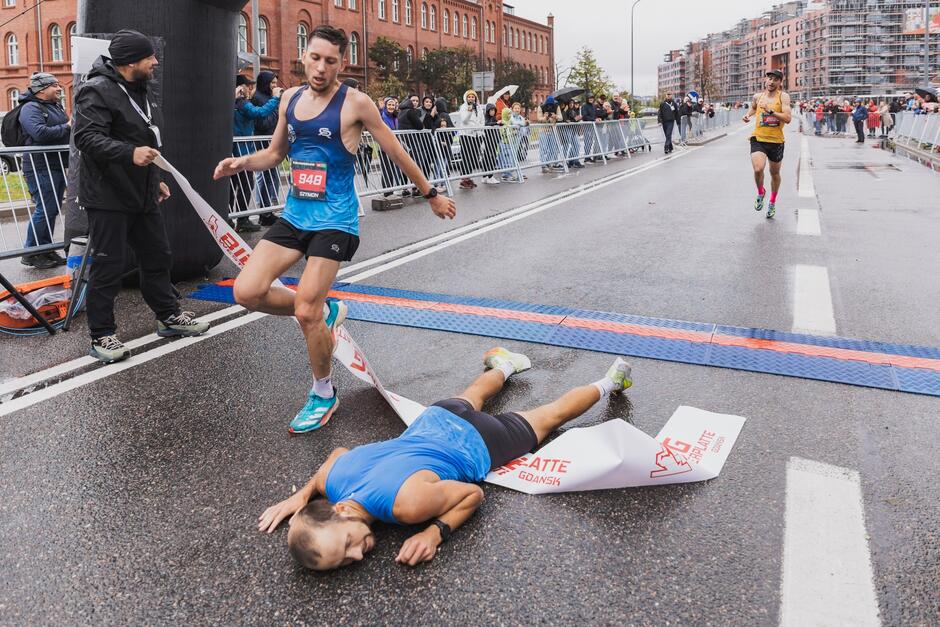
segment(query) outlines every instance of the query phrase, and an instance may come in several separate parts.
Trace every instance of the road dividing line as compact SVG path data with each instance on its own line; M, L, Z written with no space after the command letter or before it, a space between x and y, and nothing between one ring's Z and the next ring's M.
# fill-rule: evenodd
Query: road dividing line
M821 228L819 216L819 211L815 209L801 209L797 210L797 234L801 235L816 236L821 236Z
M793 313L793 332L821 335L834 335L836 330L828 271L826 267L805 265L795 265L794 270Z
M855 627L880 626L880 620L864 517L864 512L859 474L853 470L791 456L786 469L786 502L780 616L780 626L804 627L808 625L851 625Z
M815 190L812 175L810 161L809 142L807 137L803 136L801 139L801 153L799 169L798 194L799 197L808 198L815 197Z

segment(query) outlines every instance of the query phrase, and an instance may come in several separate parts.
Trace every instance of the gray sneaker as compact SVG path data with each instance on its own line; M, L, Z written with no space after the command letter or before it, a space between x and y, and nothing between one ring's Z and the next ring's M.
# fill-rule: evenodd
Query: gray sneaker
M124 360L131 356L130 350L114 335L110 335L97 338L92 340L90 355L107 364Z
M162 337L184 337L197 336L206 332L210 327L209 323L197 321L194 317L195 313L183 311L162 321L158 321L158 327L157 334Z

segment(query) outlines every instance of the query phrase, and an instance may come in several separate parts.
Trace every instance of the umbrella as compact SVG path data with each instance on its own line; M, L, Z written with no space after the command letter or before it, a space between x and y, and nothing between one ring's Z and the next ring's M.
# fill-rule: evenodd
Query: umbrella
M551 93L550 96L554 97L557 101L561 101L563 102L582 95L585 91L584 89L577 87L564 87Z
M928 102L938 102L938 95L936 89L926 86L926 87L914 89L918 96L922 97Z
M518 89L518 85L508 85L498 90L491 95L487 100L487 104L496 104L497 100L504 94L507 93L511 96L515 94Z

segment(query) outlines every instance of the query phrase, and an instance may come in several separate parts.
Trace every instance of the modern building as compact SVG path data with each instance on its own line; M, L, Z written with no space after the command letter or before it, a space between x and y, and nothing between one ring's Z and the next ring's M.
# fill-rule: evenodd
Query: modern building
M481 60L481 68L492 68L505 60L512 60L533 71L538 80L533 96L538 101L555 88L553 18L550 14L545 24L516 15L514 7L499 0L260 0L257 30L252 21L251 3L247 2L238 24L238 49L242 57L259 54L262 68L276 71L287 85L296 84L304 78L299 59L314 26L327 23L344 30L350 38L347 70L343 77L355 77L366 85L376 77L368 62L368 48L379 36L397 41L413 60L431 50L449 47L471 48ZM76 32L77 0L49 0L37 5L34 0L0 0L0 23L11 20L0 33L3 38L3 51L0 55L0 88L3 99L0 110L9 110L27 84L30 73L43 70L57 75L65 89L67 102L71 102L70 40Z
M784 73L784 88L796 98L865 95L877 96L905 92L925 81L924 0L794 0L775 7L758 18L743 20L730 29L689 44L684 51L687 89L700 91L716 101L745 101L760 89L767 69L781 69ZM931 0L929 45L931 80L937 83L940 64L940 0ZM671 55L660 68L665 71L681 62ZM661 81L660 92L668 84Z
M675 94L686 93L686 59L682 50L673 50L666 54L664 59L664 63L658 66L658 90L659 96L668 92Z

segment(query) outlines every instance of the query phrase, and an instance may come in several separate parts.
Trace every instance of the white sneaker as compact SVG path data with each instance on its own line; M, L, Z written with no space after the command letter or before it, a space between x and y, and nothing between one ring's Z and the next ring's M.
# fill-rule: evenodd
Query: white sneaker
M493 185L497 185L501 182L494 177L487 177L483 179L484 184Z
M484 364L487 369L491 369L496 368L503 363L507 362L512 364L517 374L531 368L531 361L526 355L519 353L513 353L502 347L496 347L484 353Z
M614 392L620 392L632 386L631 373L632 369L629 363L623 357L618 357L611 366L607 372L606 377L613 381L615 385Z

